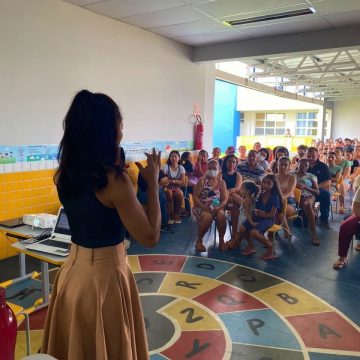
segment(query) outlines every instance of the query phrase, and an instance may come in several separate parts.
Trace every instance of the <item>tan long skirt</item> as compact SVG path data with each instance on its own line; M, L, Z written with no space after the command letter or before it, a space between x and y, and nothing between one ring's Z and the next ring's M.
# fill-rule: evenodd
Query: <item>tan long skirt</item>
M51 355L60 360L136 360L149 359L143 315L135 281L127 260L124 243L115 246L93 249L86 248L73 244L68 259L58 272L53 289L45 325L42 352Z

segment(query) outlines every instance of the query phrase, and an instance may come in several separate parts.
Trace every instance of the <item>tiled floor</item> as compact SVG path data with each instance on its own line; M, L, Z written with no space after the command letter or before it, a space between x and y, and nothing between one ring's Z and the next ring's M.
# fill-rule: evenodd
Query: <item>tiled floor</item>
M152 249L142 248L133 241L129 250L129 259L137 280L145 314L152 360L165 359L249 359L270 358L274 359L349 360L360 358L360 313L358 309L360 298L360 253L350 249L348 266L340 271L333 270L332 265L337 257L337 243L338 229L342 216L335 214L330 230L320 229L321 247L311 246L308 230L295 227L292 248L288 248L287 242L279 237L276 241L276 252L281 258L267 262L259 259L264 249L257 243L257 254L250 257L243 257L239 251L220 252L213 244L213 233L208 234L204 242L208 249L207 253L195 254L194 239L189 239L189 219L184 217L181 225L174 225L176 232L172 234L162 233L158 246ZM14 258L0 262L0 282L7 278L17 276L17 262ZM32 261L28 270L39 269L37 263Z
M238 250L224 252L220 252L217 247L213 248L213 234L208 234L204 242L209 252L200 254L200 257L221 260L257 269L284 279L301 287L319 297L336 308L347 316L359 326L360 318L359 304L360 300L360 253L351 248L349 252L349 262L346 268L340 271L333 270L332 265L337 258L337 242L339 225L343 215L334 214L334 219L329 230L319 228L321 247L316 247L311 244L308 229L304 228L304 233L301 232L301 228L294 227L294 234L290 250L286 241L280 238L276 238L276 252L281 258L269 261L264 261L259 258L264 251L260 244L255 243L258 253L250 257L243 257ZM146 249L138 245L133 240L128 254L167 254L199 256L195 251L194 240L189 241L189 218L182 218L183 224L173 226L176 230L175 234L162 233L160 242L155 248Z

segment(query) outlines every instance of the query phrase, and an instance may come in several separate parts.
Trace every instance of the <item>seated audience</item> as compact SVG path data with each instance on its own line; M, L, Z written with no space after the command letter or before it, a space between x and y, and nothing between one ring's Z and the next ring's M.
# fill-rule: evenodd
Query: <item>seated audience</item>
M278 162L278 173L276 176L276 178L280 192L281 198L283 199L287 199L287 205L285 214L287 218L295 215L296 211L296 201L294 195L294 190L296 186L296 179L294 175L290 174L290 159L287 157L281 157Z
M264 177L265 173L264 169L260 166L258 164L256 160L257 158L257 154L255 150L250 150L248 154L248 157L246 161L243 161L239 163L237 167L237 171L242 175L243 180L251 180L255 182L256 184L260 184L263 177Z
M259 151L262 147L260 142L255 142L253 146L253 150L254 150L258 153Z
M331 179L328 166L324 163L319 161L318 155L318 151L315 147L311 147L307 149L307 158L309 161L309 167L307 171L312 174L316 176L318 184L319 190L319 194L314 201L320 201L320 225L328 229L330 228L330 223L329 225L328 219L330 211L330 191Z
M245 237L248 241L247 247L242 253L243 255L248 256L256 253L252 240L254 238L266 246L267 250L260 258L264 260L268 260L276 258L273 253L273 246L271 241L263 235L275 222L278 212L281 208L281 201L280 194L275 176L272 174L268 174L262 179L261 188L261 193L258 198L253 212L252 221L246 220L241 224L239 230L240 238Z
M305 145L299 145L297 148L297 155L294 156L291 160L291 166L294 170L295 169L299 160L303 158L306 158L306 154L307 146Z
M315 199L319 194L319 190L316 176L308 172L309 165L309 161L307 158L299 159L297 170L293 173L296 178L296 187L301 190L301 196L300 207L306 215L308 221L311 234L311 240L313 245L318 246L320 245L320 241L317 235L316 223L314 209Z
M185 171L184 167L180 165L180 153L176 150L172 150L166 163L162 169L169 179L168 182L165 193L166 193L167 201L169 212L169 216L170 218L168 222L170 224L177 224L181 223L180 216L182 203L184 197L181 188L184 184L185 180Z
M346 266L347 262L347 256L350 244L354 235L360 233L360 189L358 188L355 194L352 205L352 215L343 222L340 226L338 241L338 254L339 258L333 265L333 269L339 270ZM354 248L358 251L360 251L360 243Z
M225 152L226 156L229 155L235 155L236 150L234 146L228 146Z
M219 250L226 250L227 246L224 241L224 238L226 230L225 208L228 199L228 195L225 182L218 176L219 172L219 166L217 160L210 160L208 164L208 169L204 177L199 180L194 189L193 198L194 201L193 214L197 221L198 227L198 233L195 247L197 251L205 253L206 249L202 242L204 236L210 227L214 219L216 223L219 234Z
M348 162L350 166L350 171L349 178L344 180L348 180L349 182L349 186L351 187L355 179L360 173L360 164L358 160L356 159L354 159L354 149L353 151L350 147L349 149L345 150L345 158Z
M198 155L197 160L194 167L194 176L196 179L196 183L201 177L205 176L207 170L208 162L208 154L206 150L200 150Z
M220 158L221 152L221 148L219 147L214 147L212 151L212 158L208 160L217 160L219 163L220 169L222 166L223 159Z
M169 180L166 174L161 170L160 170L158 179L159 183L159 198L161 214L161 231L174 233L174 231L168 224L169 217L167 207L167 200L164 188L168 186L168 182ZM141 205L147 207L147 184L139 171L137 183L138 184L137 197Z
M354 154L353 158L359 161L360 163L360 144L359 144L355 146Z
M181 153L180 164L184 167L186 175L186 176L191 177L194 171L193 165L192 162L192 157L190 152L188 151ZM190 183L190 180L189 181Z
M239 149L238 159L241 161L245 161L247 158L247 154L246 156L247 150L246 146L242 145L240 145L238 151Z
M282 146L277 146L279 147L274 148L274 152L275 158L270 164L270 168L273 174L277 174L278 172L278 161L281 157L286 156L284 157L289 157L289 152L287 148Z
M345 152L347 150L354 150L354 145L351 139L349 138L345 138L344 141L344 148Z
M184 168L185 170L185 174L187 178L187 186L182 188L184 194L185 200L185 215L190 215L191 213L191 206L188 198L188 194L192 194L193 192L193 188L197 181L196 175L195 177L194 172L192 161L192 157L190 152L187 151L181 154L180 163Z
M335 160L335 164L341 167L342 171L343 178L345 179L349 177L350 173L350 164L344 157L344 152L342 147L337 147L335 150L336 159Z
M270 166L269 163L269 152L267 148L261 148L257 154L257 162L259 166L263 168L265 172L271 172Z
M331 181L330 190L331 194L338 192L340 193L339 198L339 212L340 214L344 214L344 188L343 183L339 183L342 173L342 168L339 166L335 164L335 162L336 156L334 152L329 152L327 156L327 164L329 168L330 178L331 176Z
M268 150L269 155L269 159L267 160L269 163L270 164L274 159L274 154L272 149L268 147L269 148L265 148Z
M255 209L256 200L259 190L259 188L253 181L247 180L242 183L238 194L239 196L239 202L240 204L238 222L237 220L238 227L235 229L234 227L232 239L228 243L227 241L228 248L232 250L238 248L241 238L239 231L240 226L247 220L254 228L256 225L252 219L254 209Z
M241 203L241 199L238 193L242 182L242 177L240 173L236 171L237 165L237 158L233 155L229 155L224 158L221 174L222 178L225 182L228 193L228 208L231 214L232 232L235 233L237 228L239 213L239 208Z

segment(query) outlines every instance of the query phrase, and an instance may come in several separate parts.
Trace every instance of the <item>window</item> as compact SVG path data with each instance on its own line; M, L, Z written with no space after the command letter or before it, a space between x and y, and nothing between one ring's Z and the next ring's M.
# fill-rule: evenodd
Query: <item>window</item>
M297 112L296 131L296 135L299 136L309 136L316 137L318 133L318 125L317 114L319 113L313 112L299 112L298 114Z
M286 113L256 113L255 131L255 135L285 135L286 119Z
M240 122L240 123L244 123L245 119L245 115L244 112L239 112Z

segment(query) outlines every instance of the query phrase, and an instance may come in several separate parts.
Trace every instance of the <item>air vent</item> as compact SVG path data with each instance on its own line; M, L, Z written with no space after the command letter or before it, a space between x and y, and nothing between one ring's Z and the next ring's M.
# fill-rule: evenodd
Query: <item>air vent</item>
M234 26L247 24L267 21L274 20L289 18L299 16L307 15L315 13L315 9L311 7L308 8L291 11L273 14L256 17L249 18L237 20L226 21L227 24Z

